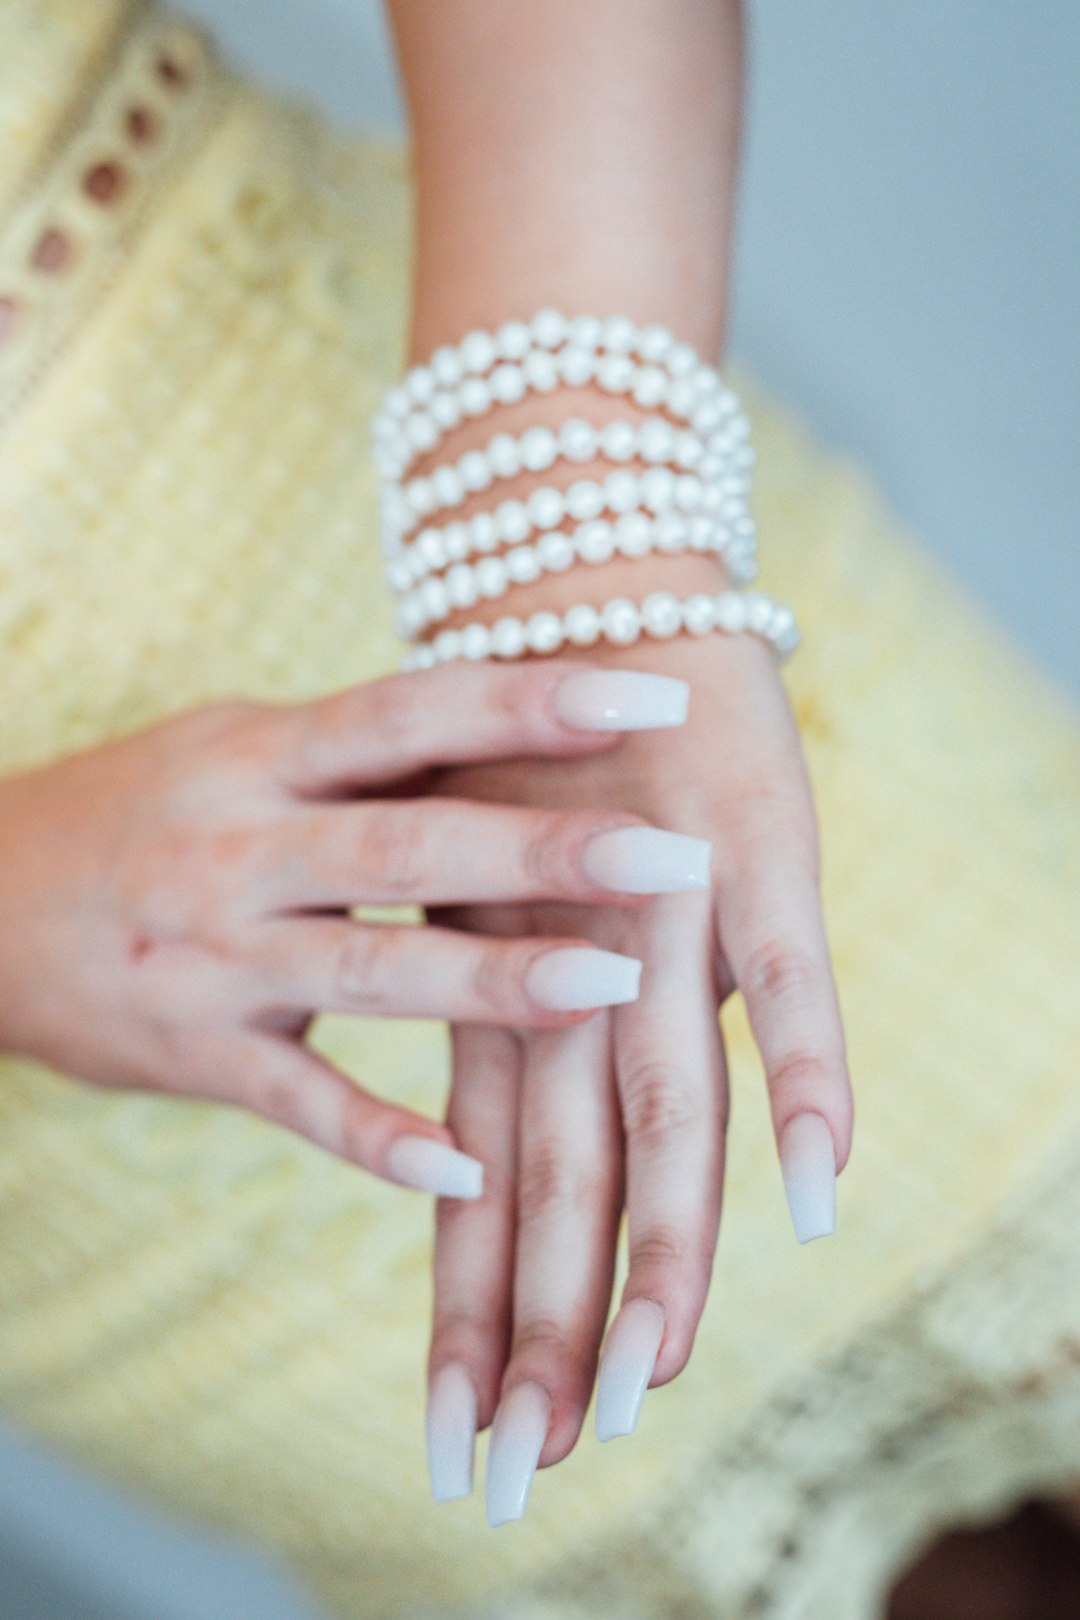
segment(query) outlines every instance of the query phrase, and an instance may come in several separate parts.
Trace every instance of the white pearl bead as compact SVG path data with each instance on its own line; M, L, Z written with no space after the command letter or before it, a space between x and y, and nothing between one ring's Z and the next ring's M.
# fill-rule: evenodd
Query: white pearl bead
M461 380L463 369L460 356L456 349L447 344L433 351L430 361L430 368L438 383L444 388L452 388Z
M479 660L486 658L491 650L491 635L488 627L480 622L474 622L465 627L462 633L461 652L466 659Z
M673 454L673 459L678 466L687 470L691 470L699 468L704 459L704 451L701 441L695 434L685 431L676 433Z
M440 661L448 661L460 655L461 647L461 632L455 629L446 629L439 633L435 638L432 645L436 658Z
M455 393L441 392L433 396L427 411L439 428L445 432L450 430L460 422L462 413L460 403Z
M405 380L405 389L411 401L419 405L425 404L431 397L435 390L435 379L427 367L421 366L415 368L409 372Z
M523 584L531 583L539 578L542 572L539 557L535 548L527 545L520 545L508 552L503 559L508 578L512 583Z
M557 358L557 368L562 379L568 386L579 387L584 386L592 380L595 372L596 357L590 350L577 346L569 346L560 352Z
M596 381L601 388L612 393L625 392L629 387L634 377L635 367L629 356L622 354L610 354L603 357L596 366Z
M406 416L410 409L410 399L404 387L400 385L396 385L387 392L384 401L384 408L392 418L400 419Z
M717 545L717 529L711 518L701 513L696 513L688 520L688 542L690 549L700 552L715 549Z
M478 417L484 415L491 408L492 402L491 391L486 381L478 377L467 377L459 387L457 392L458 402L464 415L470 417Z
M595 480L579 480L569 486L565 493L566 508L569 515L576 520L586 520L598 516L604 507L604 493L602 488Z
M637 344L637 351L641 358L649 362L662 362L666 359L674 343L674 338L668 329L660 325L651 325L639 333Z
M427 479L418 478L412 481L406 491L406 501L411 513L422 516L432 510L435 503L434 493Z
M442 580L436 577L428 577L419 589L419 598L428 617L432 620L444 618L449 610L450 605L446 588Z
M496 348L499 355L507 360L519 360L528 352L532 342L532 333L528 324L520 320L508 320L496 332Z
M639 511L632 511L619 517L614 526L616 545L620 554L629 558L639 558L647 554L652 549L653 535L653 527L646 515Z
M697 510L701 505L703 486L700 479L691 474L683 474L675 478L674 503L679 510L688 513Z
M523 540L529 535L532 526L525 506L522 501L513 499L502 502L495 510L493 516L499 540L512 544Z
M578 530L575 537L576 551L583 561L592 564L599 564L608 561L615 553L615 534L612 525L604 519L597 519L584 523Z
M557 387L559 380L559 370L553 357L544 350L531 350L522 360L522 370L529 388L537 392L549 392Z
M504 561L498 557L486 557L475 566L474 573L477 590L484 598L495 599L505 593L509 583L507 571Z
M615 420L604 425L599 435L599 448L607 459L617 462L629 461L636 454L638 434L635 425L629 421Z
M660 591L649 594L644 600L640 609L642 627L647 634L658 639L668 639L676 635L681 627L680 605L676 597L670 592Z
M695 594L685 601L682 607L681 614L683 624L689 633L695 635L703 635L712 631L716 624L715 602L713 598L705 594Z
M471 492L480 492L490 487L494 476L487 456L482 450L474 449L462 455L458 462L458 474L465 489Z
M702 456L697 470L702 479L707 482L714 482L721 478L725 470L726 464L725 459L719 454L712 453Z
M542 349L555 349L565 341L568 333L568 323L566 317L560 312L552 308L545 308L534 315L531 324L532 337Z
M676 480L674 473L668 467L652 467L641 476L640 483L641 497L644 505L653 512L659 512L671 505L674 496Z
M562 491L552 486L545 486L531 492L526 501L527 512L535 529L547 529L554 528L563 521L566 514L565 501Z
M477 584L474 570L469 564L462 562L451 567L445 577L446 592L450 602L454 607L464 609L473 606L477 598Z
M743 598L745 607L747 628L762 634L768 630L772 617L772 603L759 592L747 592Z
M525 624L525 643L531 651L545 653L554 651L562 642L562 626L559 618L554 612L540 611L532 615Z
M566 638L572 645L585 647L593 645L599 640L601 632L600 614L591 604L581 603L573 606L564 614L563 625Z
M578 418L569 418L561 425L558 437L560 451L567 460L578 462L585 462L594 459L597 453L598 439L596 431L590 423Z
M706 363L701 363L691 375L695 387L700 398L720 392L724 386L719 373L715 367Z
M406 639L410 639L417 634L427 621L427 614L420 599L414 596L403 599L398 609L395 619L395 627L398 634Z
M638 476L628 469L620 469L608 475L603 483L606 507L617 513L628 513L638 506L640 495L640 488Z
M496 367L489 380L492 398L500 403L511 404L520 400L526 392L526 383L521 367L507 362Z
M670 414L682 420L689 420L692 416L695 406L695 395L692 385L687 379L682 378L671 383L667 391L666 405Z
M678 553L686 547L689 536L687 521L679 513L669 510L659 515L653 526L657 549L668 554Z
M585 349L596 349L602 338L602 322L595 315L585 314L573 319L570 324L569 339L571 343Z
M656 464L666 462L672 457L676 442L676 433L671 424L659 419L643 422L638 429L638 442L641 456L645 461Z
M431 486L439 503L444 507L452 507L459 504L464 497L465 491L460 477L455 467L444 465L435 469L431 477Z
M549 572L563 572L575 562L575 551L569 536L559 530L553 530L541 536L536 545L537 552L545 570Z
M411 667L418 669L427 669L433 667L436 661L436 656L433 648L425 644L415 648L411 656Z
M392 560L387 567L386 576L391 589L397 593L409 589L413 581L409 560L403 556Z
M501 539L493 514L489 512L476 513L470 520L468 525L471 539L471 550L478 553L492 552L496 547Z
M633 398L637 403L647 408L653 408L663 404L666 398L669 381L667 374L660 368L655 366L641 366L630 391Z
M464 371L473 374L479 374L487 371L497 358L494 340L487 331L476 330L467 334L458 347Z
M521 470L520 449L517 439L509 433L498 433L488 443L486 449L487 458L495 474L503 478L513 477Z
M626 354L632 350L638 336L636 324L626 316L613 316L602 322L601 343L611 354Z
M739 632L745 627L746 613L742 597L733 592L723 592L714 600L715 617L717 627L730 633Z
M497 657L511 658L520 656L525 648L524 626L519 618L512 616L506 616L496 621L491 630L491 643L493 652Z
M639 612L635 604L627 598L613 598L606 603L601 612L601 623L603 632L607 639L617 645L630 645L637 641L641 632L641 621Z
M420 531L414 542L414 550L416 555L421 558L429 570L438 570L445 566L448 559L443 531L434 527L427 527Z
M694 409L691 418L692 426L697 433L704 435L712 433L723 419L723 415L719 402L714 398L709 398Z
M520 458L523 467L530 471L544 471L553 464L558 454L558 442L553 431L543 425L527 430L522 436L520 442Z
M669 351L667 357L667 368L672 377L689 379L691 374L695 372L700 362L695 349L689 344L681 342L675 344Z
M428 411L418 411L409 418L405 426L404 435L410 448L416 452L423 452L432 448L438 443L440 437L437 425Z

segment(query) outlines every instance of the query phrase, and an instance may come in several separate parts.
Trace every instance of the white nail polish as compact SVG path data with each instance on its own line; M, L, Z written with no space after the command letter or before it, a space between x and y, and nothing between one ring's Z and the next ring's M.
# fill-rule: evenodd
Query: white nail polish
M480 1161L441 1142L427 1137L406 1135L396 1139L387 1151L386 1166L392 1175L411 1186L443 1196L475 1199L481 1195L483 1186L483 1165Z
M596 1434L601 1441L633 1432L656 1361L665 1328L663 1309L654 1300L638 1297L622 1306L609 1330L601 1358L597 1385Z
M642 963L637 959L618 953L590 947L565 947L547 951L532 962L525 976L525 986L529 995L542 1006L561 1011L589 1009L631 1002L638 998Z
M780 1140L780 1155L783 1181L796 1237L801 1244L835 1231L835 1149L831 1131L823 1116L812 1112L804 1112L794 1116L785 1127Z
M431 1380L427 1401L426 1430L429 1471L434 1499L439 1502L470 1495L472 1491L473 1458L477 1423L477 1394L472 1378L460 1362L445 1364Z
M690 683L676 677L635 671L597 669L573 673L565 677L554 690L553 703L559 718L569 725L586 730L625 731L679 726L687 719Z
M530 1488L546 1436L551 1412L550 1396L538 1383L528 1382L518 1385L500 1401L493 1423L487 1463L486 1484L486 1510L489 1527L495 1527L523 1516Z
M706 840L651 827L624 827L597 834L587 841L582 858L585 870L590 879L601 886L627 893L660 893L704 888L708 886L711 843Z

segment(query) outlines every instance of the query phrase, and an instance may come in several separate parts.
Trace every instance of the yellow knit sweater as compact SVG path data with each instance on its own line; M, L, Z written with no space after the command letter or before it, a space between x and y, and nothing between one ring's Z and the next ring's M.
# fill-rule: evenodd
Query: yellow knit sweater
M569 1460L537 1480L524 1522L493 1534L476 1499L436 1508L427 1491L422 1428L432 1210L425 1196L372 1180L254 1117L200 1103L101 1092L14 1060L0 1060L0 1403L19 1420L177 1508L265 1538L299 1562L342 1616L402 1617L419 1611L559 1617L870 1620L898 1562L938 1525L1080 1475L1080 997L1076 994L1080 859L1080 744L1066 706L912 543L889 531L862 481L758 402L764 589L796 606L805 640L787 670L814 780L823 833L825 899L858 1099L857 1145L840 1185L838 1237L803 1251L790 1237L756 1060L739 1000L724 1009L736 1098L725 1219L711 1299L689 1369L647 1402L636 1436L601 1449L587 1432ZM391 142L349 140L224 75L198 34L155 9L119 0L5 0L0 15L0 771L29 764L226 692L297 698L373 675L397 659L377 563L366 423L402 360L408 269L409 154ZM447 1088L444 1040L430 1026L323 1019L317 1041L375 1089L437 1115Z

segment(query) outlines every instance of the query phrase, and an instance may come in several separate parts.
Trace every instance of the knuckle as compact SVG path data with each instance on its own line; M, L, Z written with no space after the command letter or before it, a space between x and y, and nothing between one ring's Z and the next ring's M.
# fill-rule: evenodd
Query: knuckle
M789 998L806 995L820 986L822 971L819 962L805 950L786 939L769 936L750 950L745 963L742 986L745 995L751 1000Z
M480 1349L498 1333L502 1331L501 1326L490 1314L474 1308L457 1307L437 1317L434 1329L431 1350L431 1358L442 1357L452 1360L454 1352Z
M494 944L478 947L472 976L472 988L479 1012L484 1016L494 1019L502 1016L510 1007L517 1007L522 998L517 991L517 984L507 959L508 947Z
M595 1187L594 1176L573 1163L565 1144L559 1141L542 1139L531 1147L520 1168L518 1190L518 1217L520 1225L527 1226L566 1209L575 1209L588 1199Z
M657 1223L630 1240L628 1246L628 1260L631 1271L654 1271L662 1272L682 1270L693 1255L691 1245L686 1234L673 1226Z
M536 1315L515 1326L513 1349L515 1359L524 1353L541 1352L563 1357L571 1350L567 1326L552 1318Z
M404 897L411 896L421 889L430 876L430 837L426 818L414 806L402 803L372 812L360 836L360 857L363 870L381 892Z
M387 677L372 684L365 692L366 722L379 738L391 744L398 744L414 735L425 711L420 709L420 692L415 677L409 674L400 674Z
M842 1071L835 1061L822 1054L799 1049L783 1056L772 1064L769 1076L770 1087L774 1095L781 1092L786 1094L808 1092L817 1093L822 1086L836 1080Z
M644 1063L628 1076L625 1088L624 1123L628 1134L636 1144L650 1151L663 1151L674 1139L679 1140L690 1130L700 1130L704 1122L703 1110L699 1099L688 1094L673 1068L661 1060L651 1060Z
M363 1006L377 1013L381 1008L388 985L387 959L390 953L389 937L374 927L358 927L347 935L338 948L334 972L335 987L341 1000L349 1006Z
M525 840L522 857L525 874L537 891L550 894L563 892L567 887L573 867L571 848L577 834L569 825L565 813L539 810L532 813L531 823Z

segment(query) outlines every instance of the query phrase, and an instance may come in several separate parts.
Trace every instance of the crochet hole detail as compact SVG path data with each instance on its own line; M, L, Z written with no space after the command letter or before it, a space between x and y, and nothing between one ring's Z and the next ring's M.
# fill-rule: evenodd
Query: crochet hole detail
M9 296L0 296L0 347L13 334L18 321L19 313L19 307L15 299Z
M129 138L134 144L141 145L149 144L155 140L159 132L158 120L151 110L140 104L128 108L125 119L125 127Z
M155 69L159 78L171 89L179 90L187 86L188 80L188 75L184 68L169 54L161 54L155 64Z
M68 267L74 256L74 244L68 233L56 226L43 230L33 248L30 261L33 268L45 274L60 274Z
M128 177L127 172L119 163L112 161L102 161L89 168L83 175L82 186L85 193L92 200L104 206L109 206L118 200L126 188Z

